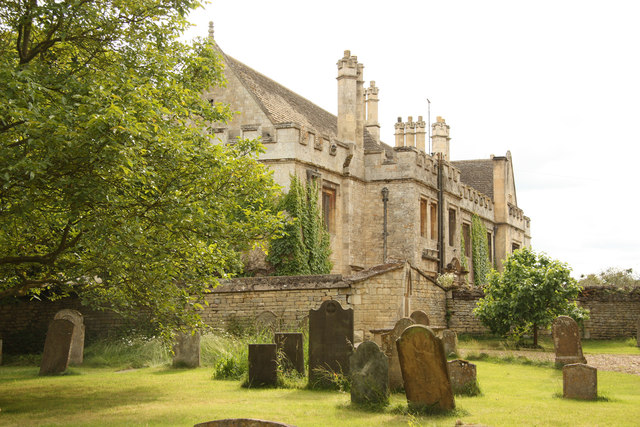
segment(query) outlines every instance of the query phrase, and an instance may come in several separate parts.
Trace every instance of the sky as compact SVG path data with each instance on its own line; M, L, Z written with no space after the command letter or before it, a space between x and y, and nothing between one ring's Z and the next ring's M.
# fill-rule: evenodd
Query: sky
M336 115L337 111L337 62L348 49L364 66L365 87L373 79L379 89L379 117L382 140L393 146L393 125L399 117L428 117L428 98L431 102L431 122L441 115L451 127L451 160L487 158L492 154L504 156L508 149L513 157L518 205L531 220L532 248L570 265L576 278L610 268L632 268L640 274L640 165L640 24L640 1L495 1L491 0L447 1L360 1L216 0L190 15L193 26L186 37L207 36L209 20L214 22L215 39L224 52Z

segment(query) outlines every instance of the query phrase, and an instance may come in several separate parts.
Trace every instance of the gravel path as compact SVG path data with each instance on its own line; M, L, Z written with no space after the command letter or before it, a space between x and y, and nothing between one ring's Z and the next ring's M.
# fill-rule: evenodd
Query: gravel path
M588 364L600 370L621 372L640 376L640 355L625 355L603 354L585 354ZM554 353L548 352L524 351L479 350L465 351L465 353L486 353L492 356L504 357L509 356L517 357L522 356L532 360L537 360L553 362L555 358Z

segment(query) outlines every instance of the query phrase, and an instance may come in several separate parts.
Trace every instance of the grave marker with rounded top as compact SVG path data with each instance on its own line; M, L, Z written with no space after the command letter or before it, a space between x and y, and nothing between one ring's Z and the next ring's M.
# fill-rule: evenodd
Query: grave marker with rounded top
M274 334L274 340L276 344L278 354L282 355L284 367L288 369L290 368L294 369L301 374L304 374L304 360L303 337L303 333L289 333L279 332Z
M587 360L583 357L579 328L575 320L568 316L559 316L553 321L552 328L553 337L555 352L555 364L562 365L579 363L584 364Z
M563 397L567 398L589 400L595 400L597 397L597 369L585 364L567 364L562 368L563 376Z
M74 328L74 324L70 321L65 319L56 319L51 322L48 329L46 337L39 375L50 375L59 374L63 372L67 369L69 362L72 338Z
M429 318L426 312L422 310L417 310L413 312L412 312L410 316L409 316L416 324L420 324L425 326L429 326L430 323Z
M458 341L456 332L448 329L442 331L442 339L445 355L447 358L451 355L457 355L457 345Z
M401 390L404 386L402 373L398 356L398 352L396 344L396 340L401 336L405 329L415 323L413 319L405 317L398 320L392 330L382 335L382 349L387 356L389 361L389 366L388 370L389 374L389 387L392 391Z
M407 399L410 406L423 407L433 407L447 411L455 408L455 402L447 368L447 364L442 341L436 337L432 331L423 325L412 325L405 330L397 341L398 352Z
M83 361L83 356L85 336L85 326L83 322L83 316L79 311L70 309L65 309L58 311L54 317L54 320L59 319L64 319L73 323L74 327L71 346L69 363L75 365L80 365Z
M277 384L277 359L276 344L249 344L249 368L248 381L250 387L261 386L273 386Z
M389 387L388 380L388 358L373 341L367 341L360 344L350 358L351 388L351 402L359 404L384 404L388 402Z
M172 363L173 367L180 367L195 368L200 366L200 356L201 358L200 343L201 335L197 330L195 333L187 332L177 332L174 337L173 350L173 358Z
M327 371L337 373L349 374L349 358L353 351L353 309L343 309L338 301L332 300L327 300L316 310L310 309L309 314L309 383L313 386L331 386L321 371Z

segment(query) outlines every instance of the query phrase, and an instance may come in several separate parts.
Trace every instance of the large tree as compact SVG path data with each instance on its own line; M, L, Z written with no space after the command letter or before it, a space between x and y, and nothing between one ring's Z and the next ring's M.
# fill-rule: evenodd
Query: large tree
M514 252L503 261L503 273L492 270L488 277L488 283L484 288L485 295L479 302L474 312L481 322L493 332L504 336L511 335L519 339L526 333L533 333L533 345L537 347L537 332L539 327L548 327L557 316L568 315L578 321L587 317L587 311L577 305L576 300L581 289L577 282L570 275L571 270L567 265L551 258L542 253L538 254L527 247Z
M0 15L0 298L28 295L47 298L76 292L86 303L111 307L125 314L145 309L158 324L167 328L197 319L194 310L204 289L240 267L239 253L280 226L280 218L270 207L277 190L269 173L256 159L261 145L255 141L240 141L229 145L216 144L206 125L228 119L228 108L202 98L204 89L223 82L222 68L212 44L203 39L187 45L178 39L187 25L185 16L200 3L188 0L4 0Z

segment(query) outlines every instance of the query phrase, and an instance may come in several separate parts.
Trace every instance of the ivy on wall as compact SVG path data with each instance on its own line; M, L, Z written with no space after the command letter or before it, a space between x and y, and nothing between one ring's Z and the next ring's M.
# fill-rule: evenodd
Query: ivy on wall
M460 262L462 267L465 271L469 271L468 265L468 261L466 255L466 248L464 236L464 231L462 226L461 224L460 233L460 248L461 246L460 255Z
M489 252L486 228L479 216L475 214L472 217L471 234L472 248L472 260L474 276L474 282L476 286L487 284L487 277L491 269L491 265L489 259Z
M283 198L278 209L286 212L290 220L284 229L284 236L271 241L267 261L275 268L275 274L283 276L290 275L329 274L333 265L329 259L331 253L329 235L322 218L318 200L319 192L317 184L313 183L304 184L296 177L292 175L290 189Z

